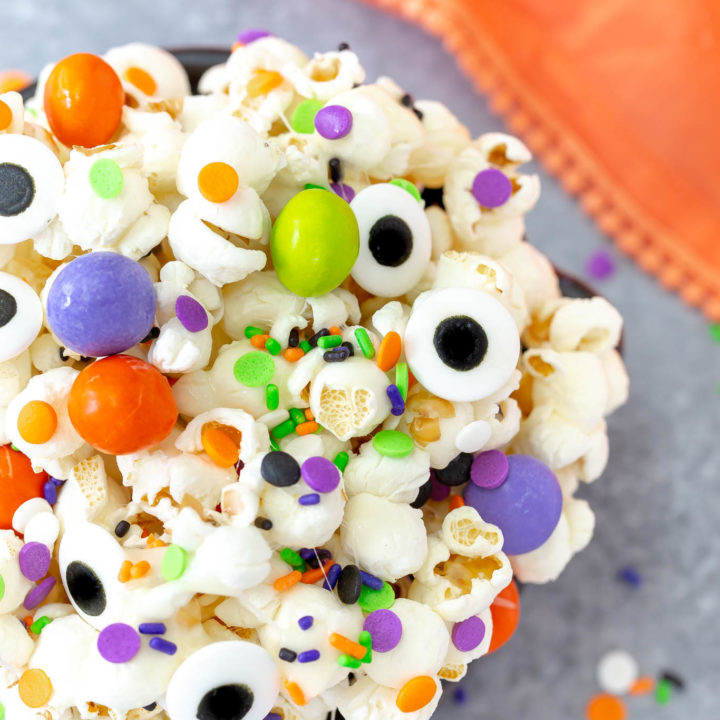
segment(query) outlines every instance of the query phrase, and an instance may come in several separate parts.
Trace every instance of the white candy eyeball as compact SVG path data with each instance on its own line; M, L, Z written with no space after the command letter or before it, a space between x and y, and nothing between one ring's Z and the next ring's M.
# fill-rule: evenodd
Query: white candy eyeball
M64 187L64 175L62 166L52 151L41 142L30 137L17 134L0 134L0 244L16 244L34 237L47 227L56 215Z
M351 206L357 218L360 235L359 255L351 273L353 278L362 288L379 297L396 297L402 295L414 287L423 275L431 256L432 245L430 225L421 205L406 189L390 183L381 183L370 186L359 192L351 202Z
M242 641L224 641L211 644L196 652L184 661L174 674L168 685L166 697L166 709L169 716L176 720L263 720L272 709L279 691L279 675L274 661L261 646Z
M37 337L42 327L43 317L43 310L41 300L31 287L21 279L8 273L0 272L0 363L17 356L29 347Z
M445 288L427 292L419 297L412 310L405 333L405 352L408 363L419 382L432 393L447 400L472 402L490 396L508 381L517 364L520 351L520 342L517 327L511 315L499 301L483 291L467 288Z

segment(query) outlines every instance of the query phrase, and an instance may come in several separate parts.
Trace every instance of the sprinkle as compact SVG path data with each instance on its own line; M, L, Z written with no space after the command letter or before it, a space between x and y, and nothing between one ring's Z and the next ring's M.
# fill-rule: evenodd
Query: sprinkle
M311 434L315 432L320 428L319 424L315 421L309 421L302 423L294 428L297 435L302 436Z
M266 37L271 37L272 35L269 31L262 29L246 29L238 33L236 40L243 45L248 45L257 40Z
M657 684L655 691L655 699L658 705L664 705L668 703L671 698L672 692L672 685L668 679L661 679Z
M151 568L150 564L146 561L143 560L133 565L130 569L130 577L133 579L138 579L143 577L148 574Z
M383 581L375 576L360 569L360 573L362 580L362 584L375 590L381 590L383 586Z
M655 688L655 682L654 678L648 676L644 676L637 679L633 685L629 690L629 694L633 696L645 695L653 692Z
M167 581L171 581L179 579L185 572L187 561L187 553L183 548L175 544L171 544L166 550L163 556L161 564L161 573L163 578Z
M320 568L310 569L303 573L301 582L304 584L313 584L324 578L328 572L332 564L332 561L328 561Z
M363 627L371 636L371 646L376 652L384 653L394 649L399 643L402 637L403 631L402 623L397 614L390 610L386 609L379 609L369 614L365 619Z
M506 454L498 450L490 450L479 454L472 462L470 470L470 480L479 487L487 489L495 489L504 483L509 473L509 465Z
M121 565L120 569L118 573L118 581L122 583L126 583L131 579L130 572L132 566L132 562L126 559Z
M339 665L353 669L361 668L362 662L345 653L341 653L338 658L337 661Z
M131 526L129 522L125 520L120 520L122 521L118 522L114 530L114 534L119 538L124 537L129 531Z
M326 578L323 584L323 588L330 591L334 590L337 584L342 568L339 564L335 563L329 568L326 573Z
M32 400L22 407L17 418L17 429L22 439L31 444L44 444L52 438L57 429L57 415L53 406L46 402L39 400Z
M342 331L340 327L338 326L331 326L329 329L330 335L335 336L342 336Z
M394 331L390 331L384 336L378 351L377 360L377 365L383 372L387 372L395 366L399 359L402 349L402 341L400 335Z
M301 572L305 572L306 568L306 564L303 558L295 551L288 547L284 547L280 552L281 559L293 568L298 570Z
M454 510L465 506L464 498L460 495L452 495L449 502L449 512Z
M46 578L29 591L24 600L23 605L27 610L32 610L37 607L46 599L57 583L56 578L51 576Z
M357 342L364 356L369 359L373 358L375 353L374 347L365 328L359 327L355 329L354 334Z
M465 688L459 687L454 690L452 698L455 704L465 704L467 700L467 694Z
M405 410L405 403L402 394L396 385L392 384L387 387L386 392L391 404L391 413L395 416L399 416L403 414Z
M451 632L451 639L455 648L461 652L470 652L479 646L482 642L486 634L486 626L482 619L476 616L471 616L465 620L455 623Z
M328 162L328 166L330 177L333 183L339 183L342 181L344 174L342 164L340 159L336 157L332 157Z
M290 330L288 341L288 348L294 348L298 347L299 341L299 330L295 327Z
M298 347L302 350L304 354L307 354L311 349L312 351L313 347L308 341L303 341L299 343Z
M635 587L640 587L643 583L643 579L640 573L630 566L626 566L618 571L618 578L624 582Z
M290 649L282 647L278 653L278 657L282 660L286 662L294 662L297 657L297 653Z
M51 618L47 616L42 616L36 620L30 625L30 629L33 633L38 635L42 633L43 628L52 622Z
M666 680L678 689L683 691L685 688L685 681L679 676L675 673L670 671L663 671L661 675L661 680Z
M381 455L393 458L402 458L412 454L414 447L414 443L411 437L401 432L394 430L382 430L374 436L372 441L374 449Z
M157 90L157 85L153 77L143 69L136 66L131 66L124 72L124 79L133 85L146 95L151 96L155 94Z
M116 161L109 158L102 158L95 161L91 167L88 176L88 180L91 188L97 196L103 199L112 199L118 196L122 192L124 184L124 178L122 170Z
M279 389L277 385L271 383L266 386L266 407L270 410L276 410L279 406Z
M298 624L301 629L305 631L309 629L313 626L314 620L313 616L302 616L298 621Z
M319 110L315 115L314 120L314 126L320 136L329 140L335 140L343 138L349 134L353 125L353 115L349 109L340 105L328 105Z
M305 651L298 654L297 658L299 663L308 663L317 661L320 657L320 653L316 648L311 650Z
M347 348L341 345L336 349L327 351L323 353L323 357L324 361L329 363L336 362L342 362L346 360L351 356Z
M149 647L154 650L171 656L175 654L177 650L177 645L163 638L155 636L149 642Z
M586 267L588 273L592 278L599 279L604 279L610 277L615 271L615 263L612 256L606 250L600 250L590 256L587 262Z
M319 494L315 493L310 493L299 496L298 501L300 505L307 506L316 505L320 503L320 498Z
M407 363L403 362L398 362L395 369L395 384L399 391L404 402L407 401L407 395L409 387L409 369Z
M296 427L291 418L281 423L272 429L272 433L277 439L281 439L289 435L295 431Z
M271 355L277 355L281 352L282 348L281 344L274 338L270 337L265 341L265 347Z
M397 707L404 713L416 712L429 704L435 696L437 689L436 681L431 676L417 676L406 682L398 692L396 700Z
M297 408L290 408L289 411L290 418L293 422L295 426L299 425L306 421L305 413L301 409Z
M341 348L346 348L348 352L348 357L353 357L355 353L354 347L352 343L349 341L344 341L340 347Z
M320 337L317 342L317 346L323 349L331 349L340 346L342 343L342 335L329 334L329 335Z
M621 695L627 693L634 684L638 676L638 666L636 660L628 653L622 650L616 650L607 653L599 660L596 670L596 677L598 685L603 692L610 694Z
M233 466L238 462L239 454L239 443L229 434L235 430L228 428L228 432L209 424L201 430L201 443L205 452L216 465L222 468L228 468Z
M479 172L475 177L472 184L472 193L476 201L483 207L493 209L504 205L509 199L512 194L512 184L509 178L501 171L495 168L488 168Z
M322 328L316 333L308 339L307 343L308 342L311 348L317 347L319 339L326 336L330 334L328 328Z
M198 189L203 197L210 202L220 204L228 201L234 196L239 186L239 177L235 168L225 162L217 161L208 164L201 168L197 177L197 183Z
M265 345L267 341L270 337L268 334L259 334L261 335L256 335L251 338L250 341L253 346L259 349L265 349Z
M39 669L28 669L20 677L18 681L18 692L20 699L27 707L34 708L39 708L46 704L49 700L53 692L52 684L50 680L43 670Z
M720 344L720 323L714 323L708 326L710 338L715 342Z
M341 479L341 475L338 469L332 462L321 456L314 456L305 460L301 467L301 475L306 484L313 490L320 493L329 493L335 490L338 486Z
M197 300L187 295L180 295L177 299L175 305L175 312L178 319L185 329L193 333L204 331L208 326L208 319L206 310Z
M615 696L607 694L598 694L591 698L586 706L585 711L587 720L624 720L626 713L626 708L621 699Z
M354 198L356 193L353 187L345 183L333 182L330 185L331 190L336 194L350 204Z
M283 75L276 71L265 70L261 69L256 69L246 86L247 95L250 99L266 95L281 85L284 81Z
M143 706L143 709L150 711L152 711L156 709L157 705L156 701L152 703L148 704L150 705Z
M167 629L165 624L161 622L146 622L139 625L138 629L141 634L152 635L160 635L165 634Z
M280 714L272 712L265 716L264 720L283 720L283 718ZM1 717L0 720L2 720Z
M303 706L307 704L307 701L303 692L297 683L293 681L287 680L285 682L285 687L293 702L299 706Z
M263 330L257 327L253 326L246 326L244 330L244 334L247 339L251 339L253 337L257 335L261 335L265 332Z
M304 575L295 569L292 572L275 580L273 584L274 589L280 592L287 590L299 583Z
M314 415L311 409L307 407L304 411L305 418L310 421L315 419Z
M19 550L18 559L19 565L22 575L27 579L34 582L41 580L49 571L51 560L51 554L49 549L45 544L38 542L28 542Z
M260 387L270 382L273 376L275 369L275 364L270 356L260 351L251 351L238 358L233 367L233 373L236 380L241 383L249 387Z
M44 482L43 491L43 495L45 500L53 507L57 502L58 497L57 494L57 486L50 481Z
M403 178L395 178L390 180L390 184L395 185L405 190L413 196L418 202L422 202L422 197L416 185L413 183Z
M298 482L301 474L299 465L295 459L290 455L282 451L277 451L265 455L261 463L260 470L261 475L266 482L277 487L288 487Z
M269 438L271 449L274 451L279 451L280 447L277 441L274 436L270 434Z
M345 470L349 461L349 456L347 452L341 451L334 458L333 462L338 468L342 473Z
M128 662L138 654L141 646L141 640L137 631L132 627L123 623L114 623L105 627L98 635L97 644L98 651L102 658L111 663L118 664Z
M382 590L373 590L367 586L363 585L357 602L361 609L365 613L371 613L376 610L381 609L388 609L393 606L395 599L395 593L390 583L384 582Z
M303 186L305 190L314 189L326 190L327 192L327 188L324 186L313 183L307 183Z
M272 521L267 518L258 516L254 522L254 526L262 530L268 531L272 529L273 525Z
M341 571L337 586L339 600L345 604L351 605L357 602L363 587L361 572L357 566L350 564L344 567Z
M316 99L309 99L300 103L294 111L291 118L291 127L294 132L304 134L312 134L315 129L314 120L318 112L323 106L323 102Z
M305 351L300 347L289 347L284 350L283 356L286 361L292 363L296 362L302 358L305 354Z

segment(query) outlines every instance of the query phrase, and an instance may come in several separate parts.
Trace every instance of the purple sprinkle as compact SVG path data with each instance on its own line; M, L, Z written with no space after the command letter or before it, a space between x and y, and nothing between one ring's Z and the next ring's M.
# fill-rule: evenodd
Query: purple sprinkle
M338 487L341 477L339 469L329 460L321 456L315 456L309 458L302 463L301 470L302 478L309 487L314 490L321 493L330 493Z
M138 629L141 634L157 635L161 635L166 633L166 624L159 622L147 622L139 625Z
M361 570L360 572L363 585L375 590L381 590L383 587L383 581L375 576L366 572Z
M24 577L34 582L39 580L46 576L49 570L51 561L51 553L47 546L42 543L36 542L27 542L21 549L18 557L20 569Z
M264 720L283 720L283 719L281 715L277 713L272 712L265 716Z
M65 484L66 480L63 480L52 477L49 477L48 483L49 482L50 482L57 487L60 487Z
M261 38L268 37L272 35L269 31L262 29L247 29L238 33L236 40L244 45L247 45Z
M43 495L46 501L52 506L56 505L57 499L57 487L52 481L48 481L44 483L43 490Z
M299 504L306 506L314 505L319 504L320 500L319 494L315 493L311 493L300 496L298 499Z
M351 111L344 107L339 105L327 105L321 108L315 116L314 122L317 132L324 138L330 140L335 140L345 137L351 131L353 124L353 117Z
M475 176L472 186L472 194L480 205L487 208L496 208L505 204L512 194L512 185L510 180L504 173L497 169L493 168L488 168L481 171Z
M311 548L301 548L299 551L300 556L305 560L307 560L315 556L314 550Z
M104 628L100 633L97 640L97 647L100 655L107 661L113 663L123 663L128 662L134 658L140 650L141 642L140 635L130 626L123 623L114 623Z
M473 650L481 644L486 632L485 624L478 616L471 616L465 620L454 624L451 634L452 643L460 652L468 652Z
M479 454L473 461L471 466L470 475L471 481L480 488L493 489L499 487L506 480L509 470L509 465L506 454L498 450L491 450Z
M333 590L335 587L342 569L339 564L334 564L326 571L326 578L323 583L323 588L327 590Z
M320 657L320 653L316 648L311 650L305 651L298 654L297 659L299 663L307 663L317 661Z
M387 387L386 392L391 404L391 413L396 416L399 416L403 414L405 409L405 404L402 395L396 385L391 384Z
M199 332L207 328L208 322L207 312L201 304L192 297L185 295L180 295L177 299L175 305L175 312L178 319L183 326L190 332Z
M613 258L610 253L604 250L600 250L590 256L586 266L588 274L595 279L605 279L612 275L615 271L615 263Z
M330 186L333 191L338 195L349 203L353 200L356 194L354 190L351 186L344 183L339 183L331 182Z
M628 566L620 569L618 572L619 579L634 587L640 587L643 583L643 579L641 574L633 568Z
M309 629L313 626L314 620L313 616L304 616L299 619L298 622L299 627L304 631Z
M155 636L149 642L150 648L168 655L174 655L177 650L177 645L163 638Z
M459 687L454 690L453 697L453 702L457 704L464 704L467 700L467 694L464 688Z
M403 634L402 622L396 613L391 610L381 609L370 613L364 620L363 630L369 632L372 638L372 649L377 652L382 653L392 651L399 643Z
M445 499L450 493L450 487L443 484L438 481L433 470L431 468L430 474L430 478L432 486L431 495L431 500L439 502Z
M47 597L57 583L56 578L51 576L46 578L29 591L24 600L23 605L27 610L32 610L39 606Z

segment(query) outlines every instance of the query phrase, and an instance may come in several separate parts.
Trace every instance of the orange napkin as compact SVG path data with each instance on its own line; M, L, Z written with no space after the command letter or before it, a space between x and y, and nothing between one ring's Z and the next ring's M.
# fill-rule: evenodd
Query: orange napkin
M441 37L479 88L489 94L493 106L579 201L621 248L691 304L701 307L709 317L720 320L720 3L715 0L363 0L402 15Z

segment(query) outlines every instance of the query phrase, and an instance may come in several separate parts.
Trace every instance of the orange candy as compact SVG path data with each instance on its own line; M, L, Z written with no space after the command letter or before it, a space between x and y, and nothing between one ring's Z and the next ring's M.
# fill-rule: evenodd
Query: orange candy
M136 66L132 66L125 71L124 78L126 81L133 85L146 95L150 96L154 95L157 90L157 85L153 77L143 69Z
M490 608L493 622L493 630L488 653L494 652L508 642L516 630L520 616L520 600L518 588L516 583L513 579L510 584L497 595Z
M78 53L66 57L55 66L47 80L44 92L44 108L51 130L65 145L74 146L93 147L107 143L120 125L125 96L121 81L111 66L98 56L86 53Z
M392 369L397 363L400 357L402 346L402 341L400 335L394 331L390 331L384 336L377 354L377 365L382 371L386 372Z
M314 421L307 421L296 426L295 430L296 434L300 436L312 434L318 430L319 426L317 422L313 420Z
M296 362L303 357L305 353L302 348L298 347L293 347L295 348L287 347L284 352L283 355L286 361L293 363Z
M0 131L6 130L11 124L13 120L13 114L11 108L4 101L0 100Z
M429 676L418 676L405 683L398 693L396 701L397 707L404 713L416 712L429 704L434 697L437 690L436 680Z
M247 84L247 93L249 98L253 98L268 94L271 91L281 85L284 79L280 73L274 71L260 70L256 70L253 76Z
M138 452L165 440L177 421L178 411L168 380L154 367L145 361L126 355L120 354L98 360L82 370L71 388L68 404L69 417L76 430L86 442L102 452L117 455Z
M607 694L599 694L590 699L586 707L586 716L587 720L623 720L626 716L626 709L625 705L620 698Z
M236 170L228 164L223 162L213 162L204 166L200 171L198 175L198 188L203 197L209 201L215 203L222 203L231 199L239 187L239 177Z
M201 437L201 442L205 451L215 464L223 468L231 467L237 463L239 456L239 448L237 444L228 434L217 428L207 427L202 430Z
M12 529L12 517L19 506L28 500L37 497L43 497L43 487L49 476L43 472L37 473L33 472L30 460L23 454L13 450L8 446L0 446L0 529Z
M17 424L19 435L29 444L42 444L48 442L54 434L57 428L57 416L55 410L49 403L39 400L34 400L27 403L21 410L18 416Z
M260 334L258 335L254 335L250 340L251 344L256 348L261 349L265 349L265 344L267 340L271 337L267 334Z

